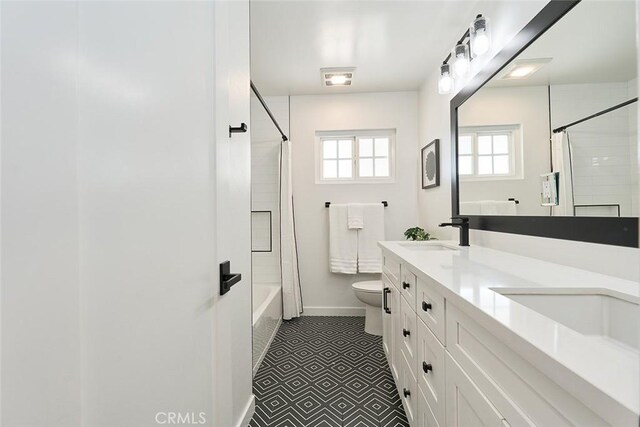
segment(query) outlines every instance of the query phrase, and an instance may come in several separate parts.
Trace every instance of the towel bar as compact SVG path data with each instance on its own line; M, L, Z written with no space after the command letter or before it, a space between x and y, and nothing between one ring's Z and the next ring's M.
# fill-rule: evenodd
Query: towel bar
M388 202L387 201L383 201L380 203L382 203L384 207L387 207L388 206ZM329 208L329 207L331 203L332 202L325 202L325 208Z

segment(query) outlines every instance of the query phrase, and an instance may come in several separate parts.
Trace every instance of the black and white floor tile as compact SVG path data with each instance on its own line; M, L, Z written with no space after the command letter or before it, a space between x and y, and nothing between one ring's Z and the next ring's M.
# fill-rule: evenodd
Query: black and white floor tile
M283 322L254 379L254 393L256 397L256 411L249 427L390 427L409 426L382 348L381 338L364 333L364 317L303 317Z

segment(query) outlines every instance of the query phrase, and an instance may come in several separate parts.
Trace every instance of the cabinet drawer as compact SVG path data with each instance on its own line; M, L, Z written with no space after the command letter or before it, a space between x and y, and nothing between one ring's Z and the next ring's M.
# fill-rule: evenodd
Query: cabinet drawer
M415 307L416 299L416 294L417 280L416 275L403 265L401 268L401 281L400 285L402 294L412 307Z
M396 287L400 287L400 263L397 261L389 257L387 254L383 253L383 273L385 273L391 281Z
M433 413L440 425L444 425L445 413L445 404L444 400L445 388L445 351L442 345L424 323L422 320L417 320L418 331L417 338L417 368L417 375L418 385L428 402Z
M435 290L437 285L432 279L425 279L421 278L417 280L417 301L416 312L420 318L429 328L441 343L445 344L445 299L440 293Z
M446 370L447 374L446 389L446 422L448 427L466 427L470 426L479 427L487 426L496 427L504 427L503 423L504 419L496 409L483 394L480 390L462 370L448 353L446 356Z
M417 319L412 307L403 297L400 297L401 303L400 311L401 319L400 326L397 337L400 344L401 352L409 363L414 376L416 376L416 370L417 362L416 353L417 333L418 333L416 325Z
M419 399L417 383L415 378L411 370L409 362L402 356L398 386L400 395L405 412L410 425L410 426L415 427L416 425L416 418L418 401Z
M418 401L416 417L416 427L438 427L441 425L436 419L428 403L426 398L418 386Z

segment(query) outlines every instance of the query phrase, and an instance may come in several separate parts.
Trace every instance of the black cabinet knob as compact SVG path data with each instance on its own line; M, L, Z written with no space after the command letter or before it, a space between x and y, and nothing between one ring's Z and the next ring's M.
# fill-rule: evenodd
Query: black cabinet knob
M410 335L410 331L406 329L403 329L402 332L404 337L406 337Z
M403 388L403 394L405 398L410 397L411 393L409 392L411 391L405 388Z
M405 289L409 288L410 286L410 284L406 282L403 281L402 284L402 288Z
M429 311L427 310L432 309L432 305L430 303L426 303L424 300L422 303L422 307L423 311Z
M423 361L422 368L423 366L423 371L426 373L430 372L428 371L433 371L432 366L432 365L427 363Z

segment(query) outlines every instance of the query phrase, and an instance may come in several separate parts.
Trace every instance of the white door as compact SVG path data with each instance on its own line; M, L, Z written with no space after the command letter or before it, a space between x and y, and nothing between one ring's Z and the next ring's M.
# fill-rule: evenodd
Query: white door
M217 255L216 270L220 263L230 261L230 274L241 274L241 280L235 284L223 295L217 290L214 349L216 377L215 383L217 412L215 426L237 426L246 422L245 416L251 403L252 369L251 329L252 325L251 302L250 193L251 189L250 150L250 131L229 134L229 126L240 127L242 123L249 124L250 111L249 44L249 2L244 0L231 2L216 2L215 28L216 46L216 121L215 174L217 194L215 210L217 217ZM213 274L220 275L217 269Z

